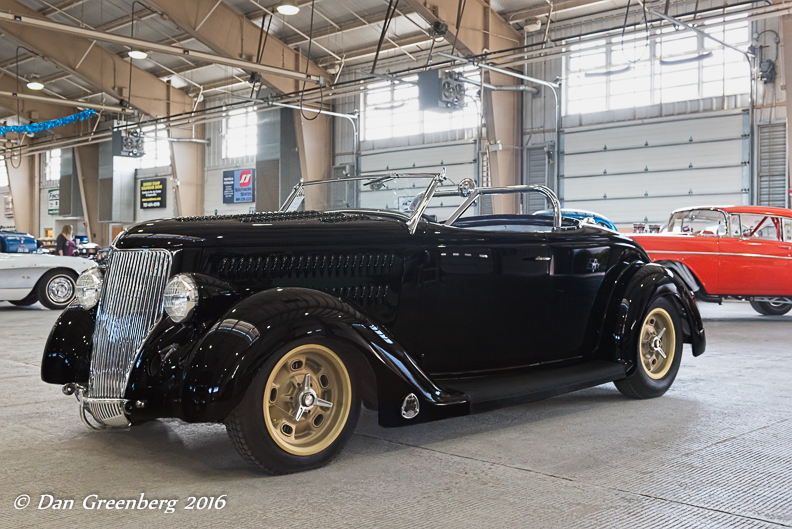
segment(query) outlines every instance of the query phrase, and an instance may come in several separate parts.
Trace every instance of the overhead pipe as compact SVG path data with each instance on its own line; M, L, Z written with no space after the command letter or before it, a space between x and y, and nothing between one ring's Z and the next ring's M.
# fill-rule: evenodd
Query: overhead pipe
M532 87L527 85L505 86L497 86L485 83L480 83L476 81L462 77L460 77L459 80L464 82L478 86L482 86L486 89L494 91L518 91L529 92L533 94L537 94L539 93L538 89Z
M312 75L277 67L263 65L252 61L221 56L186 48L161 44L93 29L70 25L22 15L0 12L0 21L20 24L26 26L73 35L93 40L99 40L176 56L185 56L209 62L256 72L288 78L303 82L324 85L324 77Z
M509 76L549 87L553 93L555 102L556 136L555 161L554 168L554 180L557 184L559 178L558 167L560 140L560 103L557 89L560 89L560 84L538 79L511 71L487 65L452 55L440 52L437 54L455 60L457 60L485 69L493 71Z
M90 103L66 99L59 99L48 97L14 92L0 91L0 97L9 97L24 100L38 101L61 106L67 106L84 108L98 110L102 110L124 114L134 114L134 110L125 107Z

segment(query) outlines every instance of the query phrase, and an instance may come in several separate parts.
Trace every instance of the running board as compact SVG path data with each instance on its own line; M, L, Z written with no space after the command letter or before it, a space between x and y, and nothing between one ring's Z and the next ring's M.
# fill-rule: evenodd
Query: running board
M446 389L463 392L470 397L471 413L483 412L503 407L531 402L595 386L625 378L626 374L624 365L616 362L598 360L561 368L540 368L523 371L519 374L498 375L439 380L435 381Z

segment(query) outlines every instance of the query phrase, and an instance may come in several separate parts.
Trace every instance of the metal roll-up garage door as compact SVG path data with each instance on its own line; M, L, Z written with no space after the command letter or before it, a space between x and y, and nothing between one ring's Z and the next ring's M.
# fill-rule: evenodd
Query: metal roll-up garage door
M477 166L477 152L475 141L445 143L363 152L360 157L361 175L391 172L409 173L414 172L440 172L444 166L448 180L447 185L454 185L465 178L471 178L478 183ZM427 214L436 215L438 219L443 220L449 216L463 200L461 197L444 197L432 200L427 209ZM389 203L376 206L392 208L398 205ZM391 188L398 186L398 181L387 184ZM405 195L411 193L405 190Z
M749 169L747 165L750 143L746 133L748 120L744 111L703 117L649 120L620 125L569 129L564 132L563 174L559 179L565 208L592 210L608 217L621 228L628 228L638 222L663 224L674 209L690 206L738 204L747 203L749 190Z
M787 156L786 123L760 124L758 128L759 145L758 204L777 207L786 207L787 183Z

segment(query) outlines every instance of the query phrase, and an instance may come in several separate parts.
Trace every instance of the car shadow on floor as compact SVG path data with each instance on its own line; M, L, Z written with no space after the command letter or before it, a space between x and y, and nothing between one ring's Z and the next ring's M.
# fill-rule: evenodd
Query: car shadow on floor
M445 441L451 441L512 428L525 428L542 422L579 415L583 418L597 409L634 406L638 401L627 399L610 384L533 403L515 406L490 412L400 428L385 428L378 425L376 412L363 409L355 434L339 459L339 463L357 457L379 457L388 453ZM166 466L177 472L220 481L252 478L259 479L266 475L242 459L237 453L221 424L186 424L174 418L145 422L126 431L92 433L83 437L88 440L89 450L101 453L112 453L114 458L122 458L131 465L137 467L143 462L147 465ZM687 401L667 395L664 400L673 399L667 404L673 408L684 408Z

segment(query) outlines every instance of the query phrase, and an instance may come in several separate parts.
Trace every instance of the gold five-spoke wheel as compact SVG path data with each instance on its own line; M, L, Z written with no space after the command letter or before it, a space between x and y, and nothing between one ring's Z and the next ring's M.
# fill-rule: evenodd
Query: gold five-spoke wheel
M263 401L264 418L269 433L278 446L287 452L295 455L306 456L321 452L333 443L342 431L349 415L352 397L350 376L344 364L338 356L328 348L313 343L297 347L286 353L274 367L266 383Z
M647 375L651 378L657 380L661 379L667 374L673 363L676 349L676 337L672 318L664 308L655 308L647 316L644 321L641 333L639 347L640 361Z

